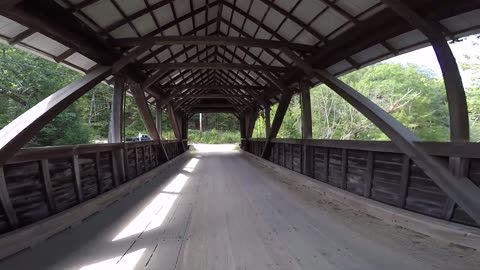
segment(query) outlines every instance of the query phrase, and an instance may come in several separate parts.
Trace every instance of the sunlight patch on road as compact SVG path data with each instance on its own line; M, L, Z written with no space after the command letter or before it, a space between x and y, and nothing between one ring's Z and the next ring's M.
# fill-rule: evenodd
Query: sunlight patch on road
M193 173L194 168L195 168L199 161L199 159L197 158L192 158L183 169L184 170L191 173L192 171Z
M161 226L170 210L173 206L181 191L187 182L188 178L185 174L179 172L175 177L140 213L117 235L115 237L112 241L116 241L130 236L137 235L145 231L148 231ZM183 169L188 172L192 172L200 160L196 158L192 158Z
M143 254L146 249L144 248L139 250L129 253L123 256L119 256L96 263L81 267L80 270L102 270L106 269L113 270L133 270Z

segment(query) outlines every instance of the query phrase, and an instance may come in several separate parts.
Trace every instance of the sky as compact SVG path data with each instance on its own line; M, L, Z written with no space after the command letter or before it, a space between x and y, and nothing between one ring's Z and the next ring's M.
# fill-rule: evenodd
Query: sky
M441 70L439 65L435 54L433 48L430 46L415 51L400 55L396 57L383 61L385 63L398 63L403 64L412 63L417 65L426 67L433 71L438 77L442 76ZM453 53L458 63L465 59L463 55L469 55L471 56L480 54L480 39L475 35L467 37L463 39L463 41L450 44ZM463 71L459 65L462 78L464 85L467 87L471 85L471 74L467 72ZM474 40L478 44L474 45Z

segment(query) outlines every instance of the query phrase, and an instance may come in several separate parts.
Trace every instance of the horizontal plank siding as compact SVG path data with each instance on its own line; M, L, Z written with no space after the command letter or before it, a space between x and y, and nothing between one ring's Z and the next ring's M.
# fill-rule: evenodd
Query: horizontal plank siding
M159 160L157 144L153 142L135 142L137 143L66 146L23 149L4 166L0 168L0 234L5 233L13 229L30 224L72 207L83 201L96 197L102 193L115 188L113 152L120 151L125 148L127 154L118 156L122 159L118 162L127 164L128 179L132 179L136 176L135 149L137 149L138 163L140 174L150 170L164 162ZM171 159L179 154L178 141L167 141L166 145L171 149Z
M447 196L421 169L390 142L366 141L319 140L309 139L304 140L296 139L273 139L273 156L271 160L279 165L295 171L303 173L299 168L305 162L311 162L312 170L312 178L322 181L356 194L387 204L429 216L453 221L459 223L480 227L462 209L452 202ZM465 143L419 142L420 146L442 163L448 165L449 156L460 157L464 160L468 160L468 176L476 185L480 187L480 143ZM313 148L311 154L303 158L302 145ZM252 139L252 143L264 142L264 139Z

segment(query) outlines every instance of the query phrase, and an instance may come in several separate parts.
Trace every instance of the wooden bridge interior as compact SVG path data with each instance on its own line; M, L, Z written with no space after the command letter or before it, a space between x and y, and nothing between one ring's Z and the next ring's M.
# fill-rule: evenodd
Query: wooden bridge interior
M0 258L5 258L41 242L55 234L46 227L65 228L79 220L62 216L71 211L84 211L91 202L106 203L139 180L189 154L187 122L196 113L231 113L240 121L241 149L258 157L348 192L388 205L473 231L480 227L480 144L470 142L468 113L464 89L458 67L448 43L480 31L480 2L469 0L292 0L1 0L0 5L0 37L3 41L78 71L86 75L49 96L0 130ZM371 101L336 77L398 55L430 45L434 49L443 74L450 118L450 142L423 142L411 131ZM109 144L32 148L21 148L40 130L66 108L102 81L113 86ZM366 117L392 140L387 142L313 140L309 89L318 84L325 84ZM133 96L152 142L126 143L122 137L122 118L125 93ZM293 95L301 96L303 140L276 139ZM161 140L161 113L166 113L177 139L170 141ZM266 111L266 138L251 138L260 111ZM274 119L269 119L270 107L278 103Z

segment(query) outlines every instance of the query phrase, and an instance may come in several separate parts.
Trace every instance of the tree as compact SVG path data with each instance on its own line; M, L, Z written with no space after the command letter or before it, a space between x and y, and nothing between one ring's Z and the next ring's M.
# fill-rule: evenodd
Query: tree
M460 61L460 68L462 69L463 73L470 77L471 81L471 84L467 85L465 90L467 99L467 103L469 115L470 123L470 131L471 141L480 141L480 43L478 40L480 37L479 35L476 40L468 38L462 42L470 42L472 47L475 48L473 53L469 55L463 55L463 57Z
M441 141L448 139L448 114L446 96L442 80L435 77L431 71L414 65L386 64L377 64L340 77L344 82L350 85L388 112L424 140ZM313 137L322 139L365 140L388 140L388 138L365 117L325 85L321 85L311 89ZM301 106L298 95L295 95L290 104L277 137L282 138L301 138ZM254 131L254 135L265 136L263 120L259 118ZM277 106L273 106L271 120L274 116Z

